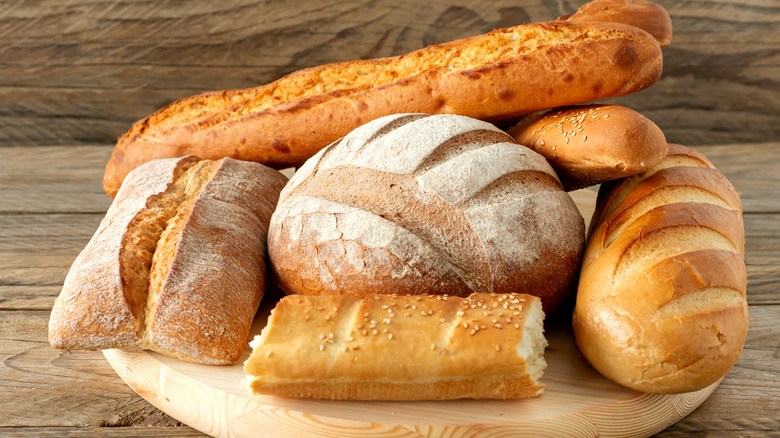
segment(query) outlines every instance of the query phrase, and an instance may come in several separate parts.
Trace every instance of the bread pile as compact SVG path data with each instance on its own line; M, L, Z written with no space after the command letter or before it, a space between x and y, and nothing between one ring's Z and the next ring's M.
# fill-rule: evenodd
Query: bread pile
M579 347L595 368L618 383L646 392L684 392L703 388L723 376L738 358L747 330L743 228L739 197L725 178L700 153L668 143L660 129L641 114L616 105L576 105L642 90L658 80L662 67L661 49L671 42L671 22L663 8L641 0L596 0L554 22L526 24L424 49L398 57L327 65L297 72L261 87L208 93L177 101L135 124L118 142L105 171L104 188L115 200L95 235L75 261L52 312L49 341L57 348L144 348L203 364L234 364L241 356L253 317L266 285L266 250L275 281L288 296L278 302L245 364L246 383L254 393L299 397L384 400L532 397L543 392L544 349L543 318L561 309L577 291L573 323ZM566 190L603 183L587 246L583 220ZM290 181L270 167L300 166Z

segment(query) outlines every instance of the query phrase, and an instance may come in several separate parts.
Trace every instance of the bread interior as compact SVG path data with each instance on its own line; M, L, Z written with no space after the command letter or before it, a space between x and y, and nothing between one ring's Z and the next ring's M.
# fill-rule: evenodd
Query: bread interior
M542 309L541 301L535 300L531 302L531 307L525 316L523 328L523 336L521 341L517 346L518 355L525 358L526 362L526 370L534 382L538 382L542 375L547 365L544 356L544 351L548 344L544 334L543 326L544 316Z

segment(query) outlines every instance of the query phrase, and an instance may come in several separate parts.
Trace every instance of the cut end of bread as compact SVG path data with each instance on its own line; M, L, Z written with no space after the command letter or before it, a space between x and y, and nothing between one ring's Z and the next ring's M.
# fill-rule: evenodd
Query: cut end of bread
M545 316L540 301L533 301L527 314L523 328L523 338L517 347L518 355L526 360L526 370L532 380L536 383L540 380L547 365L544 355L545 348L549 345L543 334L544 333L543 324Z

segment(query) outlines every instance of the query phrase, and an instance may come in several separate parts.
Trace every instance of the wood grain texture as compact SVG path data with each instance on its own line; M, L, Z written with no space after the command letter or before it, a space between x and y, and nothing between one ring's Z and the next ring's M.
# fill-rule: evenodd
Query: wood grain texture
M279 2L249 0L214 3L204 0L189 1L185 9L173 3L150 4L142 1L40 1L16 3L0 10L0 80L0 145L32 145L113 143L132 123L172 101L207 90L251 87L267 83L298 69L338 61L398 55L436 43L474 35L528 21L546 21L576 10L586 0L568 0L559 2L498 0L476 6L467 0L372 2L366 0ZM707 0L700 2L664 0L658 2L668 9L674 24L673 44L665 51L665 72L658 84L638 94L611 100L639 110L662 128L670 141L691 145L770 141L780 135L780 126L776 122L780 109L780 5L760 0Z

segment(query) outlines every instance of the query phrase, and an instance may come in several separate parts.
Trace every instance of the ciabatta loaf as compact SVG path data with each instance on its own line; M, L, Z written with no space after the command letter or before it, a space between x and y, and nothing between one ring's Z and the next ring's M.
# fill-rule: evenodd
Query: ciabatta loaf
M543 314L538 297L517 294L474 294L468 297L372 295L361 299L348 296L287 296L276 305L264 330L252 343L254 350L245 364L246 383L254 393L282 396L350 400L433 400L467 398L480 399L506 399L537 396L545 386L538 383L546 364L543 357L546 342L543 336Z
M56 348L73 349L145 348L198 363L227 364L238 360L244 347L250 326L266 284L266 234L269 219L286 178L278 172L260 164L229 159L210 161L187 157L152 161L134 170L128 177L95 234L74 262L52 311L49 327L49 341Z
M487 120L498 120L542 109L578 103L635 92L651 85L660 77L662 66L661 51L656 41L647 33L634 27L609 23L581 23L551 22L524 25L430 47L398 57L337 63L299 71L264 86L249 89L211 92L177 101L135 124L117 143L104 175L104 188L112 197L130 170L151 159L193 154L203 158L216 159L226 156L265 163L280 168L300 164L324 147L365 123L385 115L407 112L459 114Z
M368 295L381 293L469 295L474 292L494 293L527 292L541 297L546 313L551 314L574 287L584 242L584 220L545 158L518 144L509 135L486 122L454 115L399 114L382 118L366 124L319 153L298 170L283 191L269 228L269 256L280 287L287 293Z
M694 391L710 385L725 375L740 355L746 336L748 325L742 208L739 196L727 179L701 154L679 145L670 145L670 155L648 172L602 186L593 222L595 226L584 257L574 317L574 331L581 350L595 368L618 383L644 392L671 393Z
M672 23L668 12L660 5L643 0L594 0L585 4L573 14L559 17L560 21L577 22L586 22L595 21L621 23L633 26L644 30L656 38L661 48L665 48L670 45L672 37Z
M660 128L644 116L628 108L614 105L585 105L555 109L543 114L527 117L507 131L520 143L527 146L545 157L558 174L565 190L573 190L640 173L654 167L667 153L667 142Z

